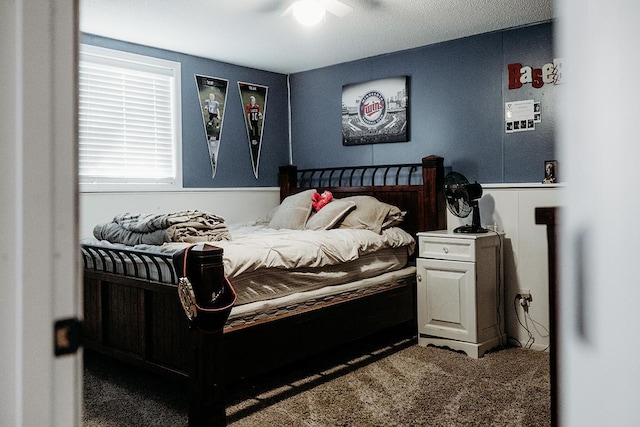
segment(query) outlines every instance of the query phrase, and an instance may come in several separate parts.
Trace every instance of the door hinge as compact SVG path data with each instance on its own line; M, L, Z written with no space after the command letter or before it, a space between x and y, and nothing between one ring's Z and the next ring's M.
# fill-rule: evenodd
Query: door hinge
M54 351L56 356L75 353L82 344L82 322L76 318L70 318L56 321L54 325Z

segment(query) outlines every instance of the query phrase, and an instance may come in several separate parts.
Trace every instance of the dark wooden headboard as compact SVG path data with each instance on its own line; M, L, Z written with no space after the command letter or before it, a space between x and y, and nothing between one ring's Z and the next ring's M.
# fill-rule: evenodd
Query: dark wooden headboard
M401 227L414 236L420 231L446 229L446 205L443 188L444 178L443 158L432 155L423 158L421 163L409 164L364 166L306 169L299 170L293 165L280 166L279 173L280 197L281 201L289 195L314 187L320 192L329 190L338 198L354 195L371 195L382 201L396 206L407 213Z

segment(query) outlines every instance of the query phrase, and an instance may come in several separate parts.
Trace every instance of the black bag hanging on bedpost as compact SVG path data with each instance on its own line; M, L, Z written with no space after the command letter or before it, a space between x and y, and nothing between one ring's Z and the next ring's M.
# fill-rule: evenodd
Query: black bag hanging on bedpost
M236 294L231 283L224 275L223 252L221 248L206 243L188 247L183 251L177 252L173 257L174 265L179 276L178 289L180 300L187 316L194 326L204 332L211 333L222 329L236 300Z
M223 327L236 300L236 294L231 284L225 276L222 255L223 249L207 244L190 247L174 255L173 260L177 273L181 276L178 283L178 291L182 305L189 320L194 327L192 335L193 363L189 374L191 386L188 422L190 427L198 427L202 426L213 427L226 426L226 415L224 393L224 370Z

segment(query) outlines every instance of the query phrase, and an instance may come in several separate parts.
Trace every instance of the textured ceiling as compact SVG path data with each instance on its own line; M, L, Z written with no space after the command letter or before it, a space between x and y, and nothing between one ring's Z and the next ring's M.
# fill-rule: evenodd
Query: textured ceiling
M545 21L554 18L554 0L341 0L354 8L353 12L342 18L328 14L324 23L314 28L305 28L281 14L294 0L80 0L80 28L83 32L264 70L287 74L492 31Z

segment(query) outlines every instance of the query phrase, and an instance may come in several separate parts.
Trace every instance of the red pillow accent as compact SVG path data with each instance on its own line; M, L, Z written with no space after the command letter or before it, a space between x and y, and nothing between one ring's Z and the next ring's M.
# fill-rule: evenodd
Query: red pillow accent
M333 196L331 192L326 190L321 194L317 192L312 195L312 205L313 209L317 212L333 200Z

